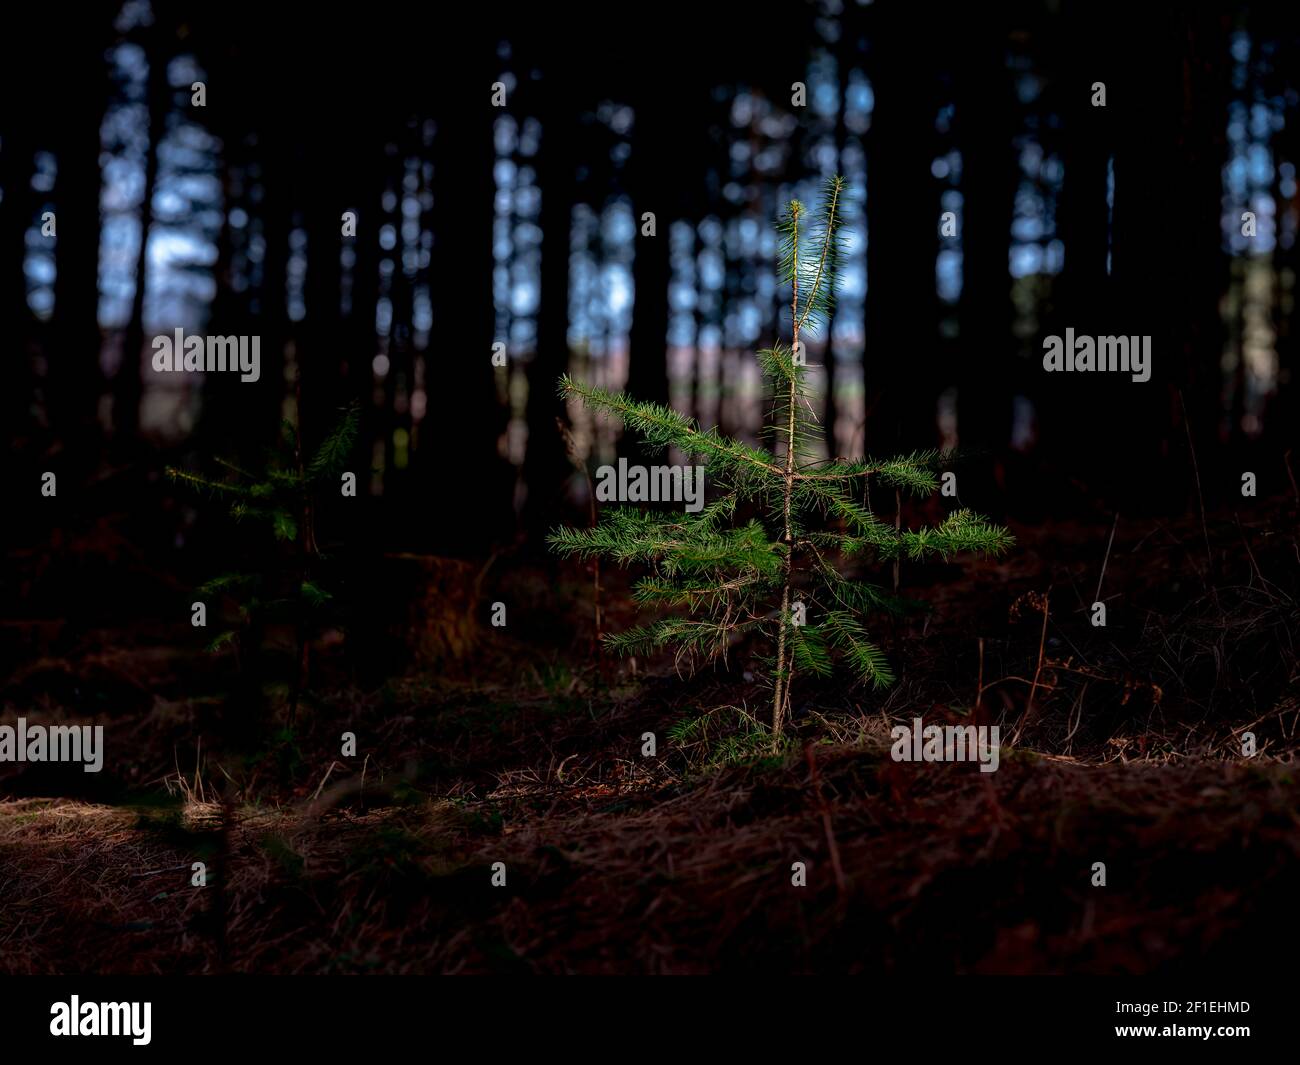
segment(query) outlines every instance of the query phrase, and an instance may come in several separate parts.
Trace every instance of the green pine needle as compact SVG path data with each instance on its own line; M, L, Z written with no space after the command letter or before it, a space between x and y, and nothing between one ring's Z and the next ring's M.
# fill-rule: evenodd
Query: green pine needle
M679 663L723 656L736 638L749 633L785 650L766 659L774 702L771 744L781 751L782 712L789 704L789 686L802 676L828 677L840 666L878 690L894 683L894 673L863 619L914 605L840 569L844 558L863 563L1003 553L1015 543L1009 532L966 510L955 511L934 527L900 528L876 515L867 503L871 482L886 490L891 503L896 491L924 497L938 490L938 470L957 459L952 452L928 449L888 458L850 461L814 459L821 436L806 388L806 370L787 345L777 343L755 355L774 402L767 432L776 447L758 448L727 437L668 406L641 401L564 376L559 383L560 395L620 421L655 451L674 449L705 464L712 500L697 514L653 512L632 507L608 507L593 528L552 530L547 539L552 550L565 558L606 560L647 570L634 584L633 601L642 608L675 613L603 638L607 647L627 655L673 650ZM842 178L828 179L813 210L793 200L778 225L780 279L791 288L792 326L802 333L830 320L845 244L848 191ZM779 606L787 598L807 604L806 624L792 625Z

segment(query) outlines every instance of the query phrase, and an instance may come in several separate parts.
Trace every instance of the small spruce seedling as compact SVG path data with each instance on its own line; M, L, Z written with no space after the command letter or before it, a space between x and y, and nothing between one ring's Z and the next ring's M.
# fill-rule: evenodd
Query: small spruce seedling
M680 613L604 638L609 647L626 654L669 648L685 659L721 657L736 636L758 634L775 653L768 656L773 692L771 733L774 747L780 747L796 672L829 677L838 663L880 689L893 683L895 675L867 629L869 614L899 609L897 600L874 585L845 575L845 563L1002 553L1015 542L1007 531L964 509L953 511L938 525L907 530L882 521L869 509L868 482L922 496L938 489L936 470L951 457L934 449L885 460L842 461L817 459L811 450L815 425L800 342L830 316L842 251L845 182L837 176L827 181L819 209L812 215L795 200L780 223L782 282L790 287L791 348L779 343L756 354L773 399L773 448L755 447L707 428L675 410L562 377L559 392L601 413L617 416L653 449L673 448L703 463L717 497L698 513L668 514L612 507L592 529L554 529L547 540L561 556L609 559L621 565L644 564L652 570L634 586L634 599L642 605L677 609ZM758 516L741 521L742 505Z
M221 631L208 647L213 652L229 646L255 656L265 623L279 621L291 623L296 634L289 700L289 721L293 724L306 669L307 641L312 618L328 606L334 596L321 584L316 572L322 559L315 536L315 497L328 485L335 485L357 438L360 410L351 407L338 418L312 457L304 458L299 428L286 420L282 425L280 440L261 471L251 471L225 459L216 460L228 473L222 480L170 467L165 468L168 479L226 501L233 519L261 523L280 550L272 550L273 563L260 571L234 570L213 578L198 588L204 596L230 596L237 604L240 628Z

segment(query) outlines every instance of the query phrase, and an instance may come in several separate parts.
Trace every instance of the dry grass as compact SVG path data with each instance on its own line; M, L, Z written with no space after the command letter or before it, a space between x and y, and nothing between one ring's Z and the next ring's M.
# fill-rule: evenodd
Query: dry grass
M1296 647L1297 548L1284 514L1250 529L1230 520L1207 525L1213 573L1188 562L1206 557L1198 518L1190 527L1118 525L1026 535L1017 556L973 574L914 572L937 611L898 631L901 682L884 696L831 684L796 692L792 726L799 743L781 760L750 752L741 715L706 711L759 705L762 693L735 671L679 678L576 662L572 650L548 655L528 630L483 646L476 680L416 672L368 692L343 682L323 684L293 743L287 781L273 758L247 762L214 747L213 700L185 692L189 663L148 643L112 650L113 675L154 679L153 705L114 724L134 745L123 789L144 805L110 806L67 798L0 801L0 972L390 972L1195 972L1250 964L1298 946L1292 903L1300 886L1300 801L1294 767L1300 712ZM969 766L893 764L887 753L889 723L913 717L1003 725L1002 766L990 775ZM80 660L42 664L73 679L106 658L109 634L95 634ZM518 617L569 593L524 575ZM1104 548L1110 624L1102 631L1087 624ZM345 728L363 737L360 763L340 761L338 737ZM678 745L667 740L673 725L705 714L709 722ZM40 678L29 670L6 689L11 711ZM657 733L660 757L640 757L641 732ZM1242 759L1241 734L1256 732L1260 754ZM208 887L191 887L192 862L207 863ZM807 863L808 886L791 886L791 863ZM1091 886L1093 862L1106 863L1108 886ZM505 862L507 886L491 886L492 863Z
M25 801L0 804L7 906L0 920L0 963L6 972L126 971L425 972L983 971L1178 972L1241 963L1265 942L1277 950L1296 938L1290 907L1300 884L1299 793L1293 767L1263 758L1244 764L1210 760L1089 766L1061 758L1009 757L995 775L965 767L892 764L880 748L823 747L816 750L816 786L809 760L727 771L693 787L551 785L543 817L534 813L535 791L478 804L430 803L305 817L300 811L239 810L234 827L226 925L229 961L218 957L214 890L189 888L191 849L165 840L124 811L78 803ZM182 824L198 838L221 820L219 806L182 807ZM791 887L791 863L807 863L808 887ZM1095 861L1107 863L1107 887L1090 886ZM505 862L507 886L491 886L493 862ZM832 842L842 869L842 885L830 868Z

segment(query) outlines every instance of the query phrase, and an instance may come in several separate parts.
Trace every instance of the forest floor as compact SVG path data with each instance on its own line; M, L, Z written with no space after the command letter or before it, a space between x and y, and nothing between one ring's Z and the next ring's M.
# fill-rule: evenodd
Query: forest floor
M1300 552L1292 503L1182 525L1136 521L1095 528L1014 529L1021 543L1003 562L905 570L902 588L932 608L890 629L886 642L901 681L886 694L829 682L797 690L791 744L774 756L760 727L770 708L741 647L728 666L679 677L671 662L615 663L590 655L590 626L559 621L591 610L588 580L503 558L488 573L485 594L510 599L511 624L461 633L453 659L362 684L335 634L323 638L297 724L250 757L220 745L231 662L178 645L150 624L63 632L54 619L5 621L5 652L17 664L3 690L4 716L106 720L111 759L102 775L70 767L3 766L0 792L0 972L585 972L1127 973L1220 971L1300 946L1300 787L1295 768L1300 706L1295 635L1300 617ZM1003 751L996 773L968 764L893 762L889 728L909 720L1000 723ZM610 629L625 623L618 580L604 575ZM1089 623L1100 579L1108 626ZM339 754L342 733L357 734L356 757ZM192 886L194 862L205 863L207 886ZM806 887L791 883L795 862L807 866ZM655 733L657 754L642 755L644 733ZM1244 733L1253 733L1258 753L1243 758Z

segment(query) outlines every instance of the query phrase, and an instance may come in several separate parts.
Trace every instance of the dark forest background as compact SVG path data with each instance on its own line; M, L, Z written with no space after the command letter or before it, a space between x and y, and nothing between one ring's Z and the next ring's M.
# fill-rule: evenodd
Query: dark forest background
M59 507L22 507L31 535L111 509L132 511L159 545L180 543L184 514L159 520L162 465L257 453L286 415L317 441L343 404L361 402L360 505L336 516L339 536L441 553L483 553L583 511L583 488L556 429L555 379L566 370L667 402L729 432L755 434L764 408L749 354L781 329L772 223L790 196L812 199L823 175L843 172L859 197L844 290L829 332L809 347L820 374L827 452L847 455L956 444L992 455L963 478L962 501L1000 517L1181 513L1196 505L1192 445L1208 501L1239 492L1241 470L1257 472L1263 494L1284 490L1295 409L1297 21L1285 6L1056 3L942 6L829 1L775 6L659 4L651 14L602 8L470 10L376 5L359 10L135 1L23 9L11 16L0 125L0 266L12 498L32 499L42 470L60 473ZM148 342L180 325L189 332L262 336L262 381L152 373ZM1041 337L1065 331L1152 335L1153 379L1042 373ZM613 455L620 442L576 413L576 446L587 460ZM1242 211L1257 215L1257 237L1241 236ZM492 367L493 342L506 342L508 367ZM791 106L793 82L807 84L807 107ZM940 236L942 212L955 212L957 235ZM356 212L356 237L341 236L343 212ZM657 235L639 236L645 211L655 213ZM57 236L41 235L43 213L55 213ZM493 83L506 86L507 106L491 106ZM1105 82L1106 107L1092 106L1094 82ZM196 81L205 83L206 107L190 103Z

